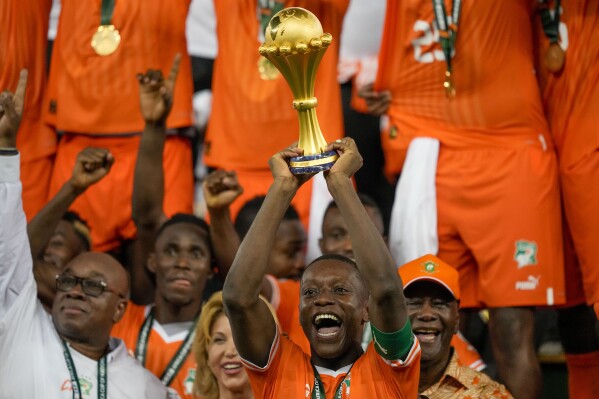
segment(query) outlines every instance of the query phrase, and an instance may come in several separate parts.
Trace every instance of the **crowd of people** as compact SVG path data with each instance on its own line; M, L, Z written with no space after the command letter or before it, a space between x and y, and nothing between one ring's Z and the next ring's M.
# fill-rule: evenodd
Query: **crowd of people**
M542 398L542 377L535 342L535 309L554 308L568 371L570 398L599 398L599 269L594 244L599 242L599 135L599 42L595 39L599 18L599 0L462 1L428 0L259 0L55 1L49 0L5 0L0 7L0 37L0 233L0 398L243 398ZM288 83L257 51L271 17L289 6L312 11L334 39L320 64L315 83L319 121L329 150L339 154L331 169L316 175L290 173L289 160L304 153L297 145L299 128ZM490 369L467 339L481 309L488 309L488 331L494 367ZM60 5L57 32L48 22ZM48 34L53 42L47 70Z

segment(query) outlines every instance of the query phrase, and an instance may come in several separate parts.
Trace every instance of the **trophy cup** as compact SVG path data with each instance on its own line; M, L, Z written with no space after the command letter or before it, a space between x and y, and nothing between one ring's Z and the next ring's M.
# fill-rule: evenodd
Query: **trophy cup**
M324 151L327 145L320 128L316 115L317 100L314 96L314 85L318 66L327 48L332 41L332 35L324 33L320 22L312 12L295 6L281 10L272 17L265 31L265 42L259 48L260 54L271 62L283 74L291 89L294 97L293 106L298 111L299 123L299 141L298 146L304 150L304 155L290 159L290 169L293 174L308 174L327 170L331 168L338 156L335 151Z

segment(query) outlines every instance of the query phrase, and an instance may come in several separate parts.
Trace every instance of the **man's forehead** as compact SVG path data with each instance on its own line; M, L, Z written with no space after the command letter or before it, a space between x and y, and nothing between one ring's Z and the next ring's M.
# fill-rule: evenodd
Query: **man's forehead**
M449 290L440 284L432 281L422 280L411 283L408 287L404 289L404 293L405 297L410 298L424 298L426 297L435 298L451 300L449 299L455 299Z
M164 242L170 242L180 240L187 240L198 243L208 244L208 232L199 226L189 223L180 222L166 227L157 240Z
M310 265L303 273L301 281L304 282L312 282L325 281L333 279L344 280L350 280L354 275L358 280L360 276L357 268L343 261L334 259L324 259L326 260L317 261Z

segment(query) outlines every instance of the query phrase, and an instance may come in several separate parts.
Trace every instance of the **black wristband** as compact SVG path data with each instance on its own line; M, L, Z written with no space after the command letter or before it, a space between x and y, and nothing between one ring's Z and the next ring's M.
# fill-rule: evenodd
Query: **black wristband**
M0 148L0 156L11 156L18 155L19 153L17 149L15 148Z

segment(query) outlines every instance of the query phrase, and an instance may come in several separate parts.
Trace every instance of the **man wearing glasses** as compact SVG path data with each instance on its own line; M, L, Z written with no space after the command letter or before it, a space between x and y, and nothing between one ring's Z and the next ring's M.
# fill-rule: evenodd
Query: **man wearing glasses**
M2 356L0 363L0 398L58 398L62 399L131 398L168 398L167 389L157 379L129 357L123 342L110 338L110 329L124 314L128 292L128 280L124 269L110 256L98 253L85 253L73 259L56 279L57 292L53 304L51 317L44 310L37 298L36 284L32 272L32 262L21 195L22 187L19 177L19 154L16 148L16 134L22 113L27 77L27 71L22 71L15 94L4 92L0 95L0 352Z

